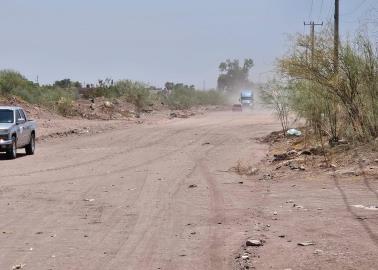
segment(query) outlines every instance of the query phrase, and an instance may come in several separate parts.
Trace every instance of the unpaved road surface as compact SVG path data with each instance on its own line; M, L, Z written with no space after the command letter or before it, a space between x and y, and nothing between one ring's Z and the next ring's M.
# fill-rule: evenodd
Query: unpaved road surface
M270 113L248 113L214 112L192 118L154 121L139 125L120 121L116 128L100 133L49 139L40 143L35 157L22 156L12 161L0 159L0 270L6 270L21 264L25 270L145 270L156 269L167 270L278 269L376 270L378 263L378 207L378 179L371 175L340 177L323 170L290 171L279 174L285 168L272 172L265 160L268 149L267 145L258 143L257 138L280 128ZM243 177L229 171L239 160L261 168L257 175ZM243 246L248 238L264 240L264 246L247 248ZM377 166L373 158L365 168ZM315 245L297 246L306 240Z
M164 121L157 124L123 127L93 136L64 138L44 142L39 145L35 156L21 156L12 162L0 158L0 269L9 269L18 264L25 264L24 269L100 269L230 269L233 264L233 256L248 235L246 229L254 220L250 213L248 197L251 192L239 183L241 177L226 171L240 159L245 159L254 164L264 157L268 147L257 143L254 139L278 128L276 121L268 114L243 114L227 112L218 112L189 119Z

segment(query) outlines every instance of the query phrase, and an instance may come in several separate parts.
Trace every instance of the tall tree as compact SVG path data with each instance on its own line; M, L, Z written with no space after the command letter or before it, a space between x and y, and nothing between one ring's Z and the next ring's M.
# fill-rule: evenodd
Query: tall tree
M236 59L232 61L228 59L220 64L219 67L220 74L219 74L217 83L218 85L218 89L223 91L230 92L239 91L243 88L249 87L251 83L249 79L249 73L254 65L253 59L245 59L243 65L240 65L240 61Z
M77 81L73 81L70 79L66 78L61 80L55 81L53 86L63 88L72 88L70 87L80 88L82 87L81 83Z

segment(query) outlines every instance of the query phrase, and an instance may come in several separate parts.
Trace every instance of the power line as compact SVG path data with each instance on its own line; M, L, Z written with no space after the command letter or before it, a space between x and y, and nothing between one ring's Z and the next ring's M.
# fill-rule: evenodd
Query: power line
M331 14L333 13L334 7L333 3L331 1L330 3L330 7L329 5L328 13L326 18L328 21L330 17L331 19Z
M312 18L312 11L314 7L314 0L311 0L311 4L310 15L308 16L311 20Z
M322 0L321 3L319 14L318 19L319 22L320 20L320 16L321 18L323 8L324 0Z
M309 18L312 19L312 15L313 9L314 0L311 0L311 5L309 14Z
M362 1L354 8L350 11L346 13L341 14L342 16L351 15L353 14L361 8L368 0L364 0Z

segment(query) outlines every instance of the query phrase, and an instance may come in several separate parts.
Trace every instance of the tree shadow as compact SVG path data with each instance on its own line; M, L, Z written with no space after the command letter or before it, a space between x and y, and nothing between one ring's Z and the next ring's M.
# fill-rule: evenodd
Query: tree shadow
M364 183L366 186L376 197L378 200L378 191L374 189L371 185L370 181L367 175L366 174L365 169L363 163L363 162L360 157L360 156L356 149L355 151L355 155L359 157L358 162L359 168L361 172L361 174L364 180Z
M343 189L340 184L339 178L337 177L335 168L333 168L333 173L332 175L334 183L340 194L342 198L347 210L360 224L374 244L378 247L378 235L377 235L372 231L371 227L367 224L366 220L356 213L352 208L348 198L345 191ZM365 174L364 182L367 183L369 189L372 190L370 183ZM375 191L374 193L377 195Z

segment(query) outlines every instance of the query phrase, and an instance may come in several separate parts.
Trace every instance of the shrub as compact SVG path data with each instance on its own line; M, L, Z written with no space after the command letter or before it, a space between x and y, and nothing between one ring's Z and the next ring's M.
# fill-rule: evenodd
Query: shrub
M123 80L118 82L117 82L114 88L118 96L122 96L123 97L129 102L135 105L138 111L139 111L144 107L150 102L151 95L149 90L147 86L143 84L138 82L134 82L127 80Z
M188 86L181 84L176 84L171 91L171 93L163 97L164 102L172 109L188 109L194 106L205 105L218 105L225 104L226 100L224 94L216 90L204 91L195 90L193 86Z
M28 81L24 76L19 73L15 71L9 70L4 70L0 71L0 93L4 94L5 95L11 94L12 91L17 88L28 88L33 86L33 82Z
M60 98L56 103L56 111L59 113L64 116L71 116L75 115L74 104L73 100L69 98L65 97L60 97Z
M314 53L312 62L308 61L303 45L305 38L299 35L295 41L296 45L291 54L279 59L279 68L282 73L292 84L290 95L293 101L291 105L292 109L307 120L314 128L327 133L331 141L338 141L340 136L347 137L361 141L365 141L378 137L378 59L377 48L374 49L373 43L366 37L358 36L351 42L345 42L340 45L339 69L335 70L333 63L333 37L329 28L320 34L317 40L317 46Z
M59 88L47 87L32 87L30 88L17 88L12 91L12 94L20 97L26 101L33 104L38 104L54 109L56 108L56 104L63 99L73 101L76 95L76 91L72 90L64 90Z
M290 109L289 98L289 86L283 83L276 80L272 80L266 84L263 88L262 93L262 98L265 103L271 105L276 112L277 116L280 121L283 133L286 137L286 133L289 127L288 118Z

